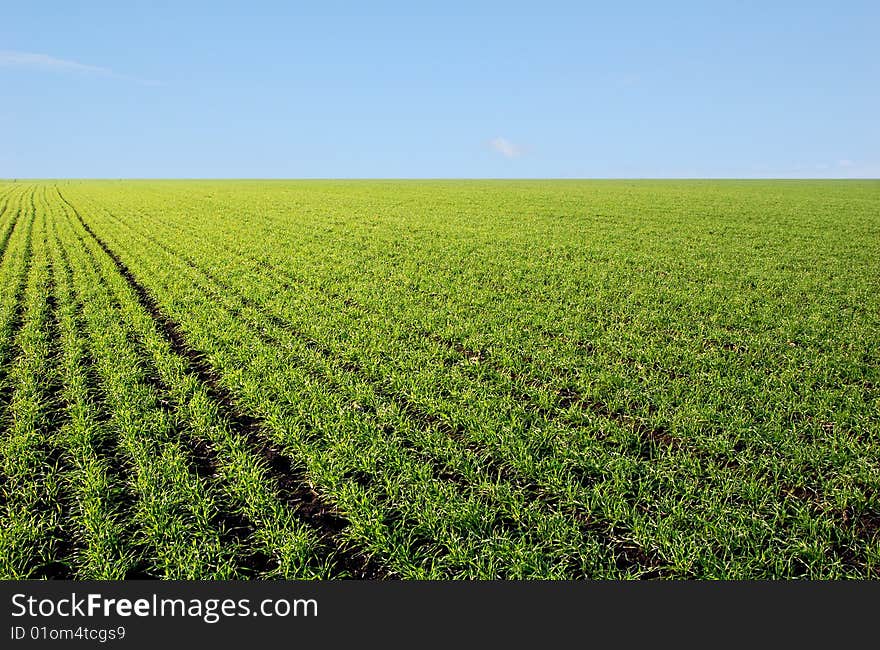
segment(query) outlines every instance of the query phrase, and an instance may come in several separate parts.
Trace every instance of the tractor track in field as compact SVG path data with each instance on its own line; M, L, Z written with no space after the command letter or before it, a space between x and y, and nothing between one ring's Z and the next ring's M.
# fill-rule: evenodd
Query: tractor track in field
M303 341L305 346L318 354L328 363L358 377L369 385L380 399L393 404L414 424L423 428L432 428L454 440L479 458L486 477L496 477L518 490L528 499L541 504L552 511L568 515L576 521L584 534L594 537L603 545L614 550L616 566L619 570L646 569L641 577L650 578L668 575L663 562L658 556L646 551L635 543L618 541L628 533L618 525L600 521L591 513L577 506L562 503L558 497L541 489L535 482L496 460L489 449L467 437L461 426L453 426L440 417L425 411L405 396L388 391L381 380L374 377L354 361L339 361L333 352L274 314L266 314L266 318L277 328ZM463 492L471 488L467 478L441 464L427 451L419 447L404 435L399 435L398 440L403 448L433 466L435 478L455 485ZM171 250L161 242L148 235L149 240L216 285L236 296L243 306L263 312L258 305L221 281L186 257ZM269 346L283 345L283 341L255 327L251 332ZM495 525L504 530L521 529L521 525L500 513ZM249 321L247 316L226 307L235 316ZM327 382L329 378L318 372L317 378ZM591 479L581 484L587 487L593 483ZM360 472L359 480L369 479ZM365 405L371 412L376 410Z
M126 329L123 333L129 346L136 350L143 365L139 373L139 380L150 388L155 397L152 407L164 414L167 419L176 423L169 436L170 442L178 445L186 460L190 474L197 477L204 485L212 487L222 494L220 484L221 466L210 443L189 433L185 422L179 422L171 405L170 390L159 377L158 371L149 360L149 355L140 339L130 330ZM230 508L228 503L218 503L210 522L212 527L218 532L222 547L241 547L257 528L248 517ZM272 569L272 559L264 554L257 552L237 559L238 566L256 575ZM120 315L118 319L123 320L124 307L112 293L105 279L98 271L100 267L91 250L79 239L89 257L103 289L107 290L111 308Z
M179 422L171 433L171 440L179 444L181 451L185 454L190 473L198 478L203 484L211 486L222 494L222 465L212 443L190 431L184 422ZM222 546L246 548L247 541L257 530L256 524L245 514L237 511L225 498L217 506L210 523L218 531ZM129 345L136 350L144 365L143 371L140 375L141 380L151 388L157 397L153 407L160 410L169 418L174 418L176 411L172 408L171 389L161 379L157 369L149 360L150 356L142 340L136 337L132 331L126 330L125 335ZM258 576L274 569L274 559L259 550L236 559L239 568ZM276 478L278 499L293 506L292 496L286 494ZM110 298L110 303L123 320L124 308L115 296ZM105 280L99 276L103 287L110 292ZM339 526L339 530L344 527L344 523ZM92 258L94 265L98 262Z
M151 318L174 352L186 362L188 369L202 384L233 432L246 441L251 452L264 461L277 485L278 498L290 507L301 521L316 531L333 549L329 551L340 569L356 578L375 579L390 579L392 574L364 552L350 549L338 541L339 532L349 524L308 484L303 469L275 445L265 440L261 433L264 425L260 420L242 412L237 408L233 396L220 382L215 370L205 362L203 356L191 348L184 337L182 328L162 311L157 302L112 249L96 235L72 204L58 191L59 197L70 209L86 232L109 258L130 287L140 306ZM196 463L202 465L203 472L216 473L216 464L210 446L205 443L201 450L211 455L212 461L196 458ZM229 522L232 530L248 525L237 519Z

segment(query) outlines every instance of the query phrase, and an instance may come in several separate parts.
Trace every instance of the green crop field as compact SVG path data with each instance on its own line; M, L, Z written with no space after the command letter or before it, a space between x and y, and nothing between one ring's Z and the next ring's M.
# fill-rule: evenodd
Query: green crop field
M0 195L0 578L146 578L880 578L880 181L3 181Z

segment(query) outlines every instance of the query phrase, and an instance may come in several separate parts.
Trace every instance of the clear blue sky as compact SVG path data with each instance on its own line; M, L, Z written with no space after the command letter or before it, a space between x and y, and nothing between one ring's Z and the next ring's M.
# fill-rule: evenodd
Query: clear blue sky
M0 20L0 177L880 177L880 1L846 2L533 2L526 6L505 2L368 2L45 2L4 2Z

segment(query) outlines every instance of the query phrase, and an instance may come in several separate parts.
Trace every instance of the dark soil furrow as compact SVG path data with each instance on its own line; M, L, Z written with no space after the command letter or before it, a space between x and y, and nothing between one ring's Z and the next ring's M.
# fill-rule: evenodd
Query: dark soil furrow
M191 474L206 483L216 482L218 474L216 461L212 451L206 443L192 442L189 437L184 423L179 421L169 403L164 397L169 392L155 372L150 372L151 368L137 368L138 379L145 385L150 387L156 398L152 407L162 412L167 421L174 423L168 437L173 443L177 443L180 450L186 457ZM220 541L224 547L235 546L241 539L245 530L249 534L253 529L252 524L239 515L219 506L211 522L220 535ZM124 334L130 346L139 351L140 357L144 358L141 344L130 331L126 330ZM111 307L121 316L124 308L115 298L111 298ZM91 250L80 240L86 253L92 258L92 263L97 266L98 262L93 258ZM135 570L142 572L146 569L142 567ZM107 396L101 400L106 403ZM133 501L129 507L135 507Z
M149 314L175 354L186 360L189 368L207 390L210 398L215 402L221 415L230 425L233 431L248 442L252 451L265 461L278 485L280 499L290 506L301 520L313 528L334 547L332 554L340 568L354 577L372 579L390 578L391 574L363 552L350 549L337 542L338 533L349 524L308 484L304 469L276 447L262 438L261 432L263 425L260 420L240 411L230 393L220 382L215 371L205 361L203 356L190 347L183 335L181 326L163 313L157 302L120 259L92 230L72 204L67 201L59 191L59 195L89 235L114 264L133 292L141 307Z
M207 484L216 483L221 475L220 464L215 451L208 441L192 436L181 421L171 434L172 439L178 442L189 463L191 473ZM228 507L218 507L210 523L219 531L221 540L224 546L239 546L254 533L256 526L247 516ZM147 362L145 367L140 369L139 378L152 389L157 399L155 406L173 421L177 421L166 397L171 394L170 388L162 382L157 369ZM271 570L274 561L268 555L256 553L241 560L240 565L249 571L258 574ZM125 336L130 346L138 351L139 359L149 359L149 354L142 342L129 330L125 330ZM104 278L99 275L99 281L108 293L111 305L121 318L124 308L112 293ZM99 263L83 240L80 240L95 269L100 269Z

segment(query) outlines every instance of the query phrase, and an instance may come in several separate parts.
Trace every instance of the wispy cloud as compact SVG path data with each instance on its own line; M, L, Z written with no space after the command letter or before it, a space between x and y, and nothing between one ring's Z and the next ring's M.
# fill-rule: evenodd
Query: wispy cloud
M499 136L491 140L489 144L493 149L508 158L516 158L522 155L522 150L521 148L505 138Z
M0 65L5 66L27 67L82 72L107 75L114 74L110 69L57 58L42 54L12 51L0 51Z
M103 76L126 80L148 85L159 85L157 82L115 72L109 68L86 64L75 61L59 58L44 54L16 51L0 51L0 67L15 67L70 72Z

